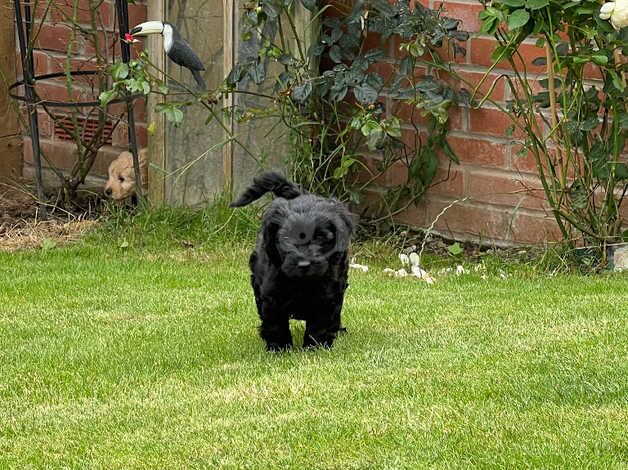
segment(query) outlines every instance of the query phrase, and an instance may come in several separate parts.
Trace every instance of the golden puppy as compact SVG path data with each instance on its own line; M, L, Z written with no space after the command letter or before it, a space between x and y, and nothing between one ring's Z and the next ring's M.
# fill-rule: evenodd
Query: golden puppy
M114 200L123 200L135 194L135 177L132 154L128 151L124 151L111 163L108 169L108 178L104 192L106 196ZM139 159L142 184L143 189L146 190L147 186L147 168L148 164L147 149L145 148L139 151Z

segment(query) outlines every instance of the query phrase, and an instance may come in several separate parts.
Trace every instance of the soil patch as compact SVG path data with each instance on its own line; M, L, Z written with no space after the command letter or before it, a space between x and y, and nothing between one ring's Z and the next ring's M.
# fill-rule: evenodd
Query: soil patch
M30 183L22 181L0 181L0 251L13 251L21 249L56 246L79 238L96 223L102 204L98 198L86 193L82 199L84 207L77 206L74 210L68 211L50 205L48 219L44 221L40 219L39 208L34 187Z

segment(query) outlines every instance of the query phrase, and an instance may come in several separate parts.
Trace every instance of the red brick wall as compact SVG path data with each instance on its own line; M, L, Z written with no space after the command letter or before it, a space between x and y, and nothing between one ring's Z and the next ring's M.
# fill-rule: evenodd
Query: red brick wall
M535 243L561 238L552 217L546 210L545 200L535 173L534 158L517 156L518 146L505 136L505 130L511 124L508 117L487 103L482 109L457 108L452 109L449 142L462 163L451 166L449 179L432 187L419 205L411 207L397 218L401 222L420 227L428 227L444 207L459 199L469 198L448 209L435 225L436 232L458 239L469 239L503 243ZM476 33L480 28L478 15L482 8L480 2L472 0L441 1L437 0L420 0L426 6L436 9L442 2L448 16L463 20L460 28L471 33L466 45L467 56L456 58L458 72L469 81L477 84L491 62L494 40ZM522 53L531 72L541 72L530 62L536 57L544 55L544 51L535 47L532 40L524 45ZM403 182L405 167L399 166L390 171L383 180L383 186ZM501 80L492 93L492 99L501 102L509 99L509 92ZM491 73L483 88L486 93L496 77L507 71L507 65L502 64ZM442 181L447 174L449 158L442 155L440 169L434 181ZM388 62L393 66L398 55L393 46ZM388 112L394 112L399 106L387 99ZM451 83L457 87L461 83Z
M60 7L50 9L39 34L34 53L35 71L37 75L64 71L71 30L66 17L72 14L73 0L53 0ZM66 170L72 167L76 159L75 145L41 108L38 113L41 147L46 156L59 167ZM128 128L126 124L125 105L118 104L109 107L108 112L114 122L121 116L123 117L113 132L107 144L100 151L91 173L95 177L105 178L110 161L118 155L122 149L128 149ZM39 81L36 88L38 95L43 99L63 101L75 100L86 101L98 100L93 78L76 78L72 96L68 96L63 77L58 79ZM107 52L108 61L112 62L114 58L121 58L117 30L117 19L113 0L105 0L98 9L99 40ZM94 46L84 35L76 41L73 51L72 70L95 70ZM139 145L146 146L146 109L144 99L136 100L136 127ZM141 0L134 4L129 4L129 27L146 20L146 2ZM27 176L32 173L32 147L29 139L25 137L24 154L24 172ZM86 0L79 2L79 22L89 27L89 13ZM60 108L49 108L57 116L62 117L68 113ZM37 24L41 24L42 12L38 11L36 15ZM94 123L90 121L95 114L87 118L87 126ZM22 73L18 59L18 73ZM86 112L92 108L82 108ZM81 120L81 126L86 121ZM93 183L99 184L97 179Z

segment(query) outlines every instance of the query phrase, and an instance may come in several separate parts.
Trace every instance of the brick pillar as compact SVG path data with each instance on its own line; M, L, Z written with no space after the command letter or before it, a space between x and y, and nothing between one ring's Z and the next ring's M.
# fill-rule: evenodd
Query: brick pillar
M21 175L21 138L19 134L17 116L12 108L7 88L15 79L16 73L15 69L16 53L14 23L12 12L13 7L12 0L0 0L0 11L4 13L0 18L0 68L1 72L0 79L0 177L16 177Z

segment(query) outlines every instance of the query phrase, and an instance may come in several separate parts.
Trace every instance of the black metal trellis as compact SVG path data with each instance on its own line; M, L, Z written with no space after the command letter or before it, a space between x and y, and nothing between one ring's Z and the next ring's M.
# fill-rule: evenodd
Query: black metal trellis
M28 0L22 5L21 0L14 0L14 4L21 63L23 72L23 80L17 81L9 87L9 93L12 98L26 103L29 120L29 129L32 145L40 218L47 219L47 209L44 193L39 130L37 107L42 106L68 108L77 108L100 105L98 101L61 101L41 100L36 94L36 81L65 76L65 72L41 75L35 75L34 68L33 48L29 48L28 43L32 26L32 17L31 6ZM143 203L142 185L134 117L134 101L139 95L126 94L125 96L112 101L111 103L127 102L128 131L129 147L133 157L133 162L136 181L136 192L139 202ZM118 21L118 26L120 38L121 56L123 62L128 63L131 57L129 44L124 41L125 35L129 31L128 18L128 7L127 0L116 0L115 5ZM71 76L92 75L98 73L95 69L88 71L70 71ZM20 86L24 86L24 94L20 95L17 90Z

